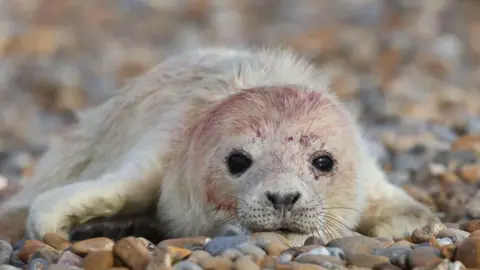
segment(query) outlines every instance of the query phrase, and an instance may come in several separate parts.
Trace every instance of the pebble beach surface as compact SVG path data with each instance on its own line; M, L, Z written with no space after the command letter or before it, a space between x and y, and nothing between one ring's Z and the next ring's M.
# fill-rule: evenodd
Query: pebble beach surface
M22 188L21 176L31 174L39 157L48 146L49 139L76 122L73 112L96 105L108 98L127 80L143 72L178 48L193 48L203 45L284 45L308 57L332 78L331 89L357 113L389 179L436 213L443 223L415 230L401 239L380 239L357 235L333 240L327 244L312 236L302 247L292 247L280 234L270 233L224 235L213 238L161 239L151 227L139 226L124 230L121 237L113 237L118 231L111 226L91 236L85 230L85 239L68 241L56 235L48 235L42 241L26 240L13 245L0 240L0 270L29 269L190 269L453 269L480 268L480 16L480 2L476 0L360 0L356 1L302 0L289 1L271 0L214 1L196 0L173 1L159 0L61 0L32 0L28 1L0 1L0 203Z

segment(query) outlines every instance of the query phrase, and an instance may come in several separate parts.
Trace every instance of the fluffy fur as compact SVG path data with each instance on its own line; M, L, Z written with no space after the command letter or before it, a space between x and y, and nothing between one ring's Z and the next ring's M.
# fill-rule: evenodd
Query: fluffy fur
M413 229L438 220L428 209L408 196L404 191L388 182L371 154L353 115L329 92L325 77L313 66L295 54L284 50L245 50L221 48L208 48L181 53L168 59L126 86L106 102L83 113L78 124L51 145L23 190L0 207L0 227L11 237L21 235L25 227L11 225L19 221L25 221L27 237L41 239L46 232L55 232L65 236L72 227L95 217L136 214L157 205L160 226L167 226L170 237L213 235L226 226L232 225L252 231L287 230L286 235L298 244L311 234L328 240L350 233L355 229L361 233L376 236L399 237ZM226 158L233 149L244 151L252 157L253 163L247 171L239 176L230 175L226 166ZM291 210L275 210L265 196L266 192L296 192L301 195ZM311 166L311 159L321 153L328 153L336 161L332 172L322 173Z

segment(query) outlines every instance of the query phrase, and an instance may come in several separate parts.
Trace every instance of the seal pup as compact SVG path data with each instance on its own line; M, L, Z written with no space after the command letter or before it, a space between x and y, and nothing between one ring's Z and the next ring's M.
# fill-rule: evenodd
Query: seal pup
M293 52L281 49L237 49L214 47L182 52L170 57L124 87L100 106L87 110L79 115L79 122L51 145L39 162L31 179L26 179L24 189L0 207L0 228L10 228L10 235L20 235L25 228L28 238L41 239L48 232L54 232L66 237L71 228L94 218L136 214L156 205L159 223L171 237L183 237L200 235L213 236L230 225L252 232L279 231L298 244L313 234L327 241L356 231L371 236L397 237L438 219L429 209L406 194L403 190L389 182L370 151L356 118L329 90L326 76L312 64Z

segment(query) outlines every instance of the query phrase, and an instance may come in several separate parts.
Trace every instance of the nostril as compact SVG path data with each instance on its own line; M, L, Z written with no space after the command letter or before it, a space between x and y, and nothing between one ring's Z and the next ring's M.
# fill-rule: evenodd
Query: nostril
M292 194L293 196L291 205L292 203L292 205L295 204L300 199L301 195L301 194L300 192L296 192Z
M280 199L280 195L277 193L266 192L265 195L270 202L275 206L279 204Z

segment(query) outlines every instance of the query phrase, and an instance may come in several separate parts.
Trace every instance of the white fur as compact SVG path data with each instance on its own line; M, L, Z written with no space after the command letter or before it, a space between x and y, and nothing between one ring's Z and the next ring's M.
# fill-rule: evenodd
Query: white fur
M27 223L27 235L40 240L46 232L56 232L65 236L71 227L94 217L139 212L158 202L161 214L172 219L170 226L173 235L180 236L211 234L216 220L201 214L207 207L200 191L203 182L193 180L207 169L183 170L184 162L171 162L177 153L187 152L183 135L187 121L192 121L206 107L246 88L292 85L315 91L322 91L336 104L335 96L327 91L328 81L319 70L293 53L283 50L242 50L223 48L208 48L183 53L173 56L121 89L118 94L98 107L81 113L79 125L53 143L38 165L32 179L25 179L25 189L5 203L0 210L0 215L6 215L16 209L30 207ZM396 236L434 219L433 214L388 181L366 148L360 130L353 135L359 150L361 164L356 185L351 187L357 195L354 203L359 213L350 213L342 218L346 225L353 228L358 225L363 231L375 235ZM331 236L337 237L347 231L341 231Z

